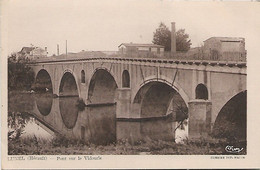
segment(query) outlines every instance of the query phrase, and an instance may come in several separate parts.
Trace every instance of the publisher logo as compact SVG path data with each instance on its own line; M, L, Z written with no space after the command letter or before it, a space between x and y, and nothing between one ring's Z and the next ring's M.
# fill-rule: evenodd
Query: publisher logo
M236 147L228 145L225 147L225 150L230 153L238 153L242 151L244 149L242 148Z

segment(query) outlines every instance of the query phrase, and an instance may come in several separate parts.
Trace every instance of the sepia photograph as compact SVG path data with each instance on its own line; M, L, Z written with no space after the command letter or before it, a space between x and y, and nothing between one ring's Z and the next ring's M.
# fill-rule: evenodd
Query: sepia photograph
M5 36L1 49L1 64L5 61L6 75L6 112L2 110L2 137L2 145L5 146L9 164L18 159L36 160L45 159L49 156L62 155L55 158L56 161L66 161L66 156L81 155L88 155L87 159L94 160L103 159L101 155L139 155L196 156L207 155L211 159L247 159L249 143L248 130L248 99L247 94L248 84L247 71L248 63L256 54L255 38L259 38L259 28L260 24L256 22L260 7L259 2L178 2L167 0L132 0L104 0L100 1L88 0L62 1L44 0L11 0L1 2L3 21L5 27L1 24L1 34ZM31 157L18 157L26 155Z

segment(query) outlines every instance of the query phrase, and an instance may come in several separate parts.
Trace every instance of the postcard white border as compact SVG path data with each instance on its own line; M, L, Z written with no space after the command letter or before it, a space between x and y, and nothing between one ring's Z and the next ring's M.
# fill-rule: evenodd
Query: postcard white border
M248 75L247 79L248 97L248 107L247 126L248 134L247 155L237 157L244 157L244 159L212 159L212 155L189 155L191 156L183 155L133 155L100 155L102 160L83 161L78 160L72 161L58 161L50 159L58 156L47 156L48 160L46 161L27 160L23 161L8 161L8 158L13 157L7 155L7 120L7 95L7 57L6 59L8 48L7 44L8 38L8 23L7 19L8 11L8 0L2 0L1 3L1 114L1 127L2 137L1 141L2 147L2 169L9 169L34 168L44 169L51 168L63 168L61 169L76 168L260 168L260 113L259 109L260 101L260 75L259 77L260 69L260 55L259 50L260 40L260 29L259 24L260 12L254 13L252 18L247 18L247 22L254 22L256 27L251 29L253 36L255 36L255 42L247 42L259 51L248 51L248 60L247 69ZM223 2L177 2L180 3L186 3L190 5L197 5L202 3L206 6L213 6L217 3L224 3L229 7L233 6L235 9L236 2L229 3ZM245 4L245 9L249 10L253 8L260 10L260 3L254 2L239 2ZM147 3L148 1L139 1L138 3ZM71 157L72 156L66 155L66 157Z

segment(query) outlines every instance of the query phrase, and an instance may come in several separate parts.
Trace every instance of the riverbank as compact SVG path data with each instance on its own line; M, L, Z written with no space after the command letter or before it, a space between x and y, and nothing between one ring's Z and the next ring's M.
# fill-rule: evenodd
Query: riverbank
M226 145L226 141L216 140L207 140L203 139L199 141L187 141L183 144L178 144L174 142L158 141L149 140L136 142L132 144L126 141L119 141L115 143L108 145L102 145L86 144L74 141L69 141L58 139L57 138L50 142L50 143L43 140L38 141L34 138L28 138L24 140L9 141L8 150L8 154L13 155L77 155L143 155L141 154L150 155L213 155L230 154L225 149ZM235 154L246 154L245 150L241 150L243 151Z

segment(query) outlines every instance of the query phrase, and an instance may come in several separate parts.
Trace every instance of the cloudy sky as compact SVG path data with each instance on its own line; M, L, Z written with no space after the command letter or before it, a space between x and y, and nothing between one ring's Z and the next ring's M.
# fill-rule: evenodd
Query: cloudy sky
M246 38L246 46L247 50L254 50L254 44L260 36L259 31L260 25L259 21L260 15L259 11L260 3L253 2L249 3L241 2L237 3L209 2L176 2L168 0L68 0L10 0L5 2L2 6L5 10L7 26L7 53L11 53L31 44L42 47L47 47L50 55L56 53L56 45L60 44L60 53L65 53L65 41L68 40L68 52L78 52L82 50L98 50L102 51L107 50L117 50L117 46L122 42L151 43L154 31L158 26L160 22L164 22L169 28L172 21L176 22L176 29L185 28L190 37L193 46L199 46L206 39L213 36L242 37Z

